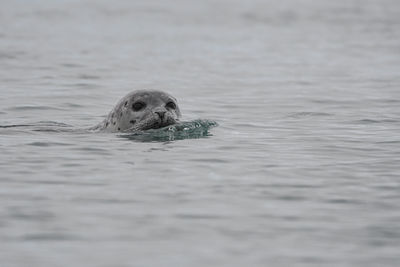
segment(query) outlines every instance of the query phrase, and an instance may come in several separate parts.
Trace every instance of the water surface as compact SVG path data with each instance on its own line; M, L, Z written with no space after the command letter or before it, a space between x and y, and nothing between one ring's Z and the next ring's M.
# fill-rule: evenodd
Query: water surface
M61 131L33 131L28 127L0 128L0 260L3 266L326 266L398 266L400 262L400 169L400 4L397 0L335 1L288 0L278 1L128 1L18 1L3 1L0 13L0 125L28 125L40 122L57 122L59 127L87 128L99 123L122 96L135 89L165 90L177 98L185 121L211 119L220 125L201 138L179 138L175 140L143 140L119 135Z

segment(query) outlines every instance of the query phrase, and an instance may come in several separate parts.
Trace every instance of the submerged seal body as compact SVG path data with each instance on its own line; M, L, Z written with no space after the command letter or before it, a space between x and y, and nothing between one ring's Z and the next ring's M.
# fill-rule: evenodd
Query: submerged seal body
M156 129L177 123L181 115L176 99L165 92L153 90L138 90L130 93L121 99L108 115L106 119L93 129L109 132L128 132L141 131L151 129Z

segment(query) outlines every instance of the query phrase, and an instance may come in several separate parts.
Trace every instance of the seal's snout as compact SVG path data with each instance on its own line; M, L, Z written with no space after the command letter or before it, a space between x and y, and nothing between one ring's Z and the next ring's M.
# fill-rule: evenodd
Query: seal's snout
M157 111L155 112L159 117L162 122L164 119L164 118L166 111Z

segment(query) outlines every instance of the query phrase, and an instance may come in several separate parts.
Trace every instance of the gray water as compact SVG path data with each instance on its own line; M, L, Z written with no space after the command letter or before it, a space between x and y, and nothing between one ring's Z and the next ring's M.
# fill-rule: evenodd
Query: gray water
M238 0L194 1L98 1L2 0L0 10L0 125L59 123L82 129L99 123L122 96L135 89L152 89L165 90L177 98L185 121L204 119L216 121L219 125L203 137L175 140L136 140L115 134L51 131L35 131L28 127L0 128L0 267L27 266L274 266L400 266L400 2L396 0L320 0L242 1Z

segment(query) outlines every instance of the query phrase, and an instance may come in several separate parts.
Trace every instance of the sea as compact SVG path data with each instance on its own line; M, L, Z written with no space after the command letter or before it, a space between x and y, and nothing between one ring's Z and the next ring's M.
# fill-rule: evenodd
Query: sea
M0 267L89 267L264 266L281 267L294 266L371 267L400 266L400 1L396 0L200 0L152 0L142 1L72 0L1 0L0 15ZM177 98L184 123L201 128L201 134L171 135L162 138L84 131L102 121L122 96L139 89L163 90ZM199 122L211 122L206 127Z

